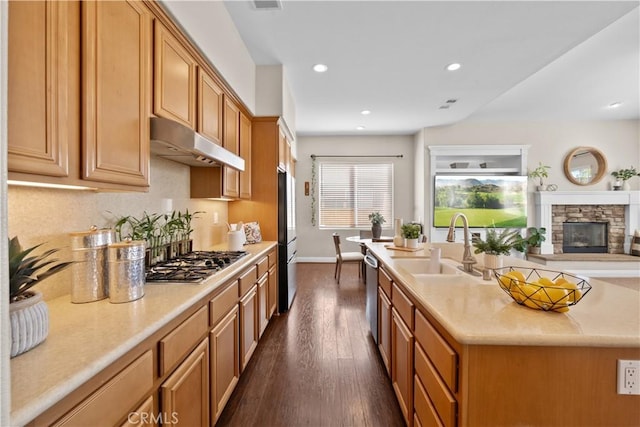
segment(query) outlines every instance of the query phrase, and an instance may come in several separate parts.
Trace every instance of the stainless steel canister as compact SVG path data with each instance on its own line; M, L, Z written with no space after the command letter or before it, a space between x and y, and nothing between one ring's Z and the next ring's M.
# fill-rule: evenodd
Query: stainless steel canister
M91 230L71 233L72 258L74 262L71 266L72 275L71 302L76 303L83 303L96 301L107 298L108 292L107 246L114 241L115 234L113 229L99 229L92 225Z
M109 301L112 303L123 303L136 300L144 296L145 272L145 242L128 240L118 243L110 244L108 248L109 280Z

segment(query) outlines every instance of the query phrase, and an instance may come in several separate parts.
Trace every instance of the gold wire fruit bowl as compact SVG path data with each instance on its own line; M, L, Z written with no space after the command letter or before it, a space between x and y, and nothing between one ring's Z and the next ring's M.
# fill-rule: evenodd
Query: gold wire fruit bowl
M586 280L571 274L557 271L535 268L509 266L493 270L500 287L519 304L534 309L546 311L565 312L569 310L569 306L577 304L590 290L591 286Z

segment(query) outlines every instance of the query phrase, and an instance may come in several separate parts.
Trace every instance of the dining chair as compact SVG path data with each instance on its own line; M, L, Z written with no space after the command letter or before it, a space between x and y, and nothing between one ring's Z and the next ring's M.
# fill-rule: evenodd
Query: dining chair
M334 274L334 277L339 285L340 280L342 265L344 263L355 263L359 264L358 273L360 278L361 276L362 278L361 269L364 259L364 255L359 252L342 252L341 248L340 237L338 233L333 233L333 239L336 252L336 262Z

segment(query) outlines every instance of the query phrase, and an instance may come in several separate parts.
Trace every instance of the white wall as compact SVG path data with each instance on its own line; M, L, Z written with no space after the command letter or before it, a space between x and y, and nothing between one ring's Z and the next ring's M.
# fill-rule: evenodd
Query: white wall
M144 213L163 213L166 209L183 211L188 208L190 212L203 211L192 223L193 229L194 249L204 249L226 240L227 202L190 199L190 175L188 166L152 156L151 169L151 185L149 193L95 192L11 186L8 192L8 231L10 236L18 236L23 247L30 247L40 243L47 242L42 248L62 248L58 258L65 260L71 260L69 233L88 230L92 224L101 227L113 227L114 218L129 215L139 217ZM42 282L38 287L47 299L68 294L70 290L71 275L68 269ZM214 211L218 213L219 220L217 225L212 224Z
M392 160L394 164L394 199L395 217L409 221L414 219L413 193L414 183L414 145L412 136L300 136L297 141L298 157L296 168L296 195L298 251L299 261L332 261L336 258L331 234L337 230L320 230L317 226L311 225L311 196L304 196L304 181L311 183L311 171L312 161L309 155L397 155L402 154L404 158L387 158L379 160ZM387 223L383 224L383 235L393 235L393 218L386 218ZM346 242L342 245L344 251L359 251L357 244ZM359 234L357 229L338 230L344 237Z
M640 167L640 120L623 120L619 121L554 121L502 122L464 122L448 126L424 128L424 145L461 145L465 144L502 145L514 144L531 146L528 152L528 169L533 169L541 162L550 166L549 177L545 180L545 184L557 184L558 190L573 191L596 190L610 190L613 179L611 171L631 166ZM580 186L572 183L564 176L563 163L565 156L578 146L588 146L597 148L605 155L608 163L607 175L598 183L587 186ZM530 180L528 204L529 225L535 225L533 194L536 183ZM424 190L425 207L432 196L430 187L426 186ZM631 180L631 189L640 190L640 178L635 178ZM425 166L425 174L429 173L428 166ZM426 212L424 216L431 217L430 212ZM428 151L424 155L427 160ZM425 180L429 177L423 174Z
M256 112L255 87L256 82L255 73L255 65L223 2L219 1L160 0L165 9L178 21L183 30L199 48L215 68L233 89L252 113Z
M284 68L282 65L258 65L256 69L256 116L279 116L283 120L287 130L290 134L292 140L290 140L293 156L297 157L296 146L295 142L296 136L296 124L295 101L289 87Z

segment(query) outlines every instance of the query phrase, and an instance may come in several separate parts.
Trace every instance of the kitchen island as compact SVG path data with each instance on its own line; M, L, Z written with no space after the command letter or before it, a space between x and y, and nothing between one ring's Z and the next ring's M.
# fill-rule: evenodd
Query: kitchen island
M428 276L415 276L402 266L404 259L430 257L429 246L417 252L404 252L387 249L382 242L366 245L379 262L379 345L383 360L388 361L389 372L407 424L421 425L431 421L450 425L638 425L640 421L640 396L616 394L617 359L640 360L640 290L589 279L592 289L566 313L544 312L518 305L498 286L495 277L488 281L465 273ZM461 259L462 245L433 243L433 247L440 247L444 258ZM504 266L544 267L521 259L508 257Z
M203 346L203 354L214 354L214 344L208 345L208 335L217 340L216 327L227 318L227 309L219 313L216 307L228 307L222 301L233 307L237 328L238 311L242 312L244 298L243 279L252 289L245 294L261 299L250 300L256 310L248 313L246 324L251 328L258 325L258 313L262 316L266 315L258 305L267 293L259 293L260 283L269 278L270 274L257 274L270 265L269 273L275 271L275 241L244 246L248 255L198 284L145 284L143 298L125 304L111 304L108 299L84 304L72 304L68 295L47 302L50 314L50 331L47 340L30 351L11 360L11 425L23 425L35 419L34 425L45 425L71 413L80 411L94 404L87 396L96 396L95 402L104 405L100 397L125 385L127 377L136 378L128 369L138 369L143 380L136 380L135 384L149 384L148 388L141 390L141 396L131 396L132 403L149 403L143 409L158 416L163 391L162 384L176 367L189 360L188 353ZM110 395L107 404L117 404L124 396ZM127 413L115 414L115 422L127 421ZM208 385L209 360L202 365ZM202 416L208 420L209 406L205 404L207 413ZM116 412L108 405L103 411ZM178 353L178 349L185 349L184 354ZM133 392L124 386L124 392Z

